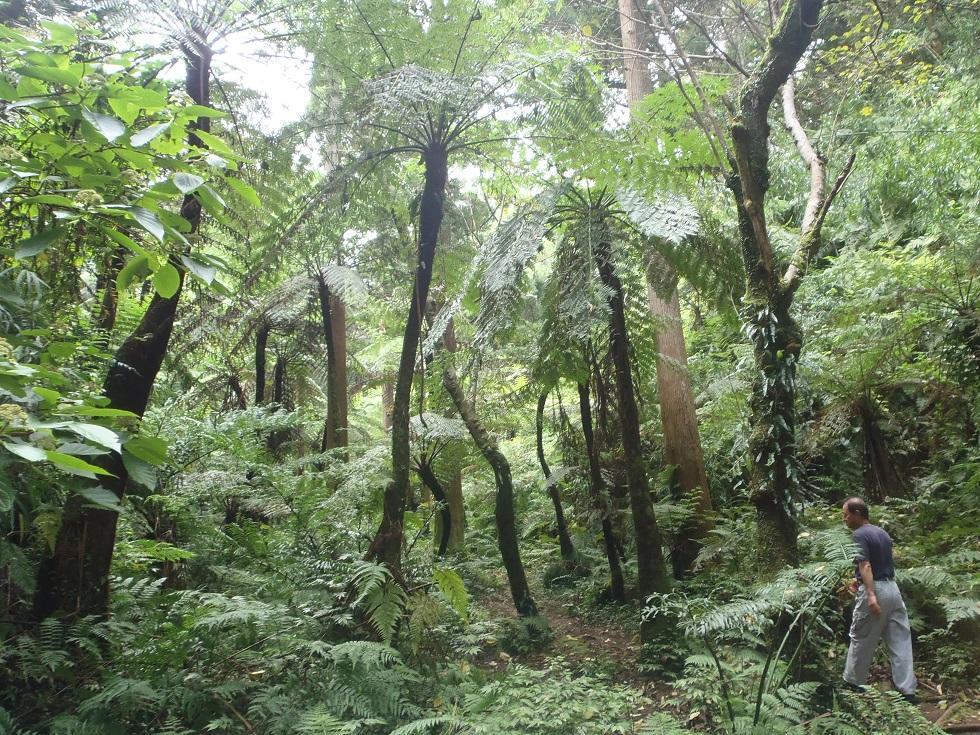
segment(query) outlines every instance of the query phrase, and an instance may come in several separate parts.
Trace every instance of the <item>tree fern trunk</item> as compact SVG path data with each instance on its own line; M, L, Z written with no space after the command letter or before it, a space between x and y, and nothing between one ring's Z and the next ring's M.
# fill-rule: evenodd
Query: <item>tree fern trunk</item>
M649 485L643 460L639 427L639 415L633 385L631 364L625 318L624 294L620 280L615 274L611 260L611 244L606 237L600 237L595 246L596 263L603 284L610 290L609 303L609 338L614 361L627 477L636 543L638 570L637 592L642 596L669 590L671 585L664 561L660 535L653 509Z
M537 454L541 468L545 478L548 493L555 510L557 532L562 559L569 563L574 563L575 557L575 550L569 534L567 525L564 515L560 491L546 460L543 443L543 415L548 393L544 391L539 397L536 413L536 438Z
M321 314L322 327L327 350L327 417L321 450L347 446L347 387L346 364L346 310L343 301L331 293L322 275L317 276L317 288Z
M262 405L265 400L266 376L266 354L268 338L271 327L266 322L260 326L256 332L254 363L255 365L255 406Z
M507 575L513 601L518 614L523 617L536 616L538 612L530 591L520 554L515 519L512 477L509 463L480 421L471 402L465 397L453 367L448 367L443 374L443 383L465 423L472 438L494 471L496 487L495 517L499 548Z
M438 236L444 213L444 196L448 175L448 154L444 145L432 143L424 155L425 181L420 203L418 257L409 313L404 334L398 373L396 379L392 416L392 479L384 492L382 520L368 554L388 566L396 577L401 579L401 551L403 540L403 520L405 504L410 488L410 446L409 425L411 392L419 343L421 322L428 297Z
M447 553L453 526L453 520L446 493L434 472L431 465L425 462L419 462L414 469L423 483L431 492L436 501L440 504L439 517L439 524L434 527L434 535L437 541L437 556L444 557Z
M598 452L594 436L589 386L588 382L578 383L578 390L581 420L586 445L590 474L590 492L594 508L600 515L604 547L610 571L610 599L621 601L625 599L625 588L619 553L611 519L611 511L601 472Z
M117 513L92 507L77 494L73 494L65 506L53 553L45 555L39 567L35 601L35 615L45 617L58 612L67 616L103 615L108 611L109 595L108 580L116 535ZM177 260L174 264L180 275L177 291L169 299L155 294L135 331L120 346L111 362L104 384L104 393L111 407L130 411L140 416L145 412L156 377L164 360L172 331L184 278L184 269ZM209 105L209 83L212 52L207 48L185 48L186 64L186 91L196 104ZM111 475L99 477L101 485L121 500L129 477L119 454L105 455L102 465ZM200 228L201 206L195 197L187 194L182 201L181 214L190 224L192 233ZM198 129L209 130L209 118L199 118L196 123ZM199 144L199 139L191 133L189 142Z

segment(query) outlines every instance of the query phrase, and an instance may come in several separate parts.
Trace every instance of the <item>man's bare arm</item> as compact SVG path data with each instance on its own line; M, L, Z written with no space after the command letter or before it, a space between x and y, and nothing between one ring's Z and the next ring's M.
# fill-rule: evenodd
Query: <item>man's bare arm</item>
M858 570L865 589L865 592L871 612L876 615L880 614L881 609L876 597L873 574L871 565L869 561L859 561Z

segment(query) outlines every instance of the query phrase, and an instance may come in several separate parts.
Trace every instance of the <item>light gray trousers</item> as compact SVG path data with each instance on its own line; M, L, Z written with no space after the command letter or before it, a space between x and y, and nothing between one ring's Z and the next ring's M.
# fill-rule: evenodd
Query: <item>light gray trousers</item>
M855 685L863 685L866 681L878 642L883 636L889 652L892 680L897 689L904 694L913 695L917 686L917 680L913 672L913 657L909 622L906 608L897 584L893 581L876 581L874 586L881 613L876 615L870 611L864 587L860 586L856 599L850 631L850 645L843 677L845 681Z

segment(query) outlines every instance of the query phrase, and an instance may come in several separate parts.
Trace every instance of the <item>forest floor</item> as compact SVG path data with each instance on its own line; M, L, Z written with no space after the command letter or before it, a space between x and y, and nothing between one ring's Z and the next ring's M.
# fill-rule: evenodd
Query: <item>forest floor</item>
M642 692L651 703L638 706L632 714L634 719L641 719L654 710L667 710L684 721L687 713L678 711L673 701L679 693L667 683L643 672L640 661L641 645L638 631L630 631L614 613L599 619L595 613L584 615L570 599L536 590L534 595L540 614L549 621L553 635L553 641L547 650L526 654L510 655L503 653L483 657L477 664L489 669L504 668L507 662L515 661L533 668L542 668L548 659L560 656L576 671L605 673L614 683L626 684ZM920 709L927 718L949 733L973 733L980 735L980 690L959 688L951 690L931 681L920 679ZM503 585L494 592L478 600L490 619L517 618L507 587ZM890 688L887 667L875 667L870 678L871 684L882 689Z

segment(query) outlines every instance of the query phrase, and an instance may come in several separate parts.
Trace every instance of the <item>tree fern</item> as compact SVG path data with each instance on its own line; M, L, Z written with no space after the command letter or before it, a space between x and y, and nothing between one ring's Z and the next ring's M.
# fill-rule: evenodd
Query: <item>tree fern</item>
M401 726L391 731L388 735L432 735L436 727L441 735L450 735L465 732L466 724L464 720L456 716L442 715L423 718Z

